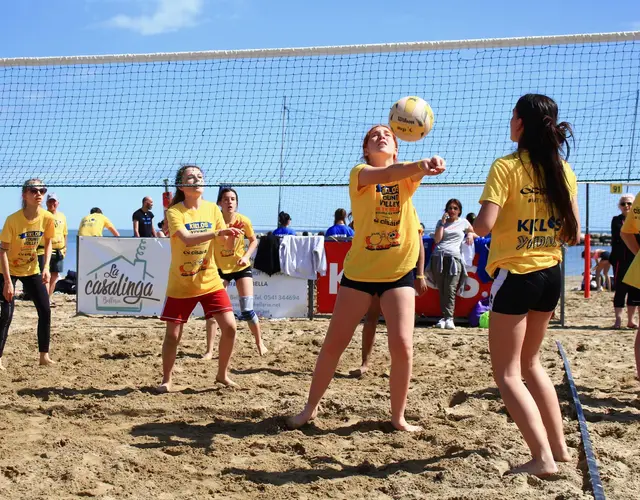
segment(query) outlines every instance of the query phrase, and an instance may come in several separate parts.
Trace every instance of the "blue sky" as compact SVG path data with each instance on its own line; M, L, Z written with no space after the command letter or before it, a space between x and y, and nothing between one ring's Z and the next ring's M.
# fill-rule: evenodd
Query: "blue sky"
M291 47L433 40L447 40L640 30L640 1L625 0L613 2L587 1L490 2L462 1L406 3L406 8L392 6L392 2L351 0L346 2L331 0L322 2L234 0L23 0L3 3L0 25L0 57L48 56ZM130 214L137 208L143 195L150 194L160 204L161 189L81 189L59 188L57 192L62 198L61 208L68 216L70 227L74 228L92 205L99 205L119 228L130 228ZM18 189L0 188L0 220L17 209L19 201ZM266 189L259 194L260 202L275 219L274 191ZM331 194L326 213L331 214L337 203L343 203L344 193ZM305 211L304 201L298 200L289 204L295 222L295 210ZM291 190L289 198L304 198L303 190ZM603 207L616 206L603 198ZM249 202L243 192L245 207Z

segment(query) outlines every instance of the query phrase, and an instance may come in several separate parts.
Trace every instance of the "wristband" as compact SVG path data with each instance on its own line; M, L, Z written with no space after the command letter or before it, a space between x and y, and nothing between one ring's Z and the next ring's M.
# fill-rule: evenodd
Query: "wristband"
M425 171L429 170L428 169L428 162L423 160L417 162L420 169L420 170Z
M416 274L415 279L425 279L425 276L423 275L417 275Z

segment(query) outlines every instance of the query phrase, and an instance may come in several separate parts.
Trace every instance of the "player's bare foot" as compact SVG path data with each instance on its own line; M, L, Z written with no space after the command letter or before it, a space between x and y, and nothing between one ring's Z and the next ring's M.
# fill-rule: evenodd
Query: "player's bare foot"
M216 383L221 384L228 387L240 387L236 383L232 381L229 377L225 375L224 377L218 376L216 378Z
M392 420L392 425L396 430L408 432L419 432L424 429L420 426L408 424L405 419L403 418L396 422Z
M40 353L39 364L41 366L46 366L51 365L56 363L50 358L48 353Z
M160 384L160 385L156 387L156 392L159 394L163 394L171 392L172 386L171 380L167 382L164 382Z
M620 319L616 319L613 326L612 325L612 329L621 329L621 321Z
M310 412L306 408L301 412L294 416L287 418L286 423L287 427L291 430L297 429L314 420L317 416L318 411L317 408Z
M263 342L262 341L258 344L257 345L257 349L260 356L263 356L267 354L268 352L268 350Z
M208 351L202 355L202 359L209 360L213 359L213 353L212 351Z
M558 468L554 460L545 462L531 459L532 460L522 465L513 468L506 472L507 475L518 474L530 474L542 478L550 476L558 472Z
M553 457L556 462L569 462L573 459L572 455L566 446L563 447L563 448L557 451L553 451Z
M362 378L368 371L368 366L366 365L362 365L362 366L349 372L350 376L354 378Z
M634 329L638 328L638 325L637 324L632 322L627 324L627 328Z

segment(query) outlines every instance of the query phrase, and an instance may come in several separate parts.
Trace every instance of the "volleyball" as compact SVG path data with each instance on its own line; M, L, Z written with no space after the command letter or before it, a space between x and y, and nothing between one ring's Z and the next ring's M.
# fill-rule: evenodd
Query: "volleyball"
M391 108L389 115L389 125L399 139L409 142L415 142L425 137L431 130L434 120L434 115L430 106L426 101L419 97L413 96L407 96L397 101Z

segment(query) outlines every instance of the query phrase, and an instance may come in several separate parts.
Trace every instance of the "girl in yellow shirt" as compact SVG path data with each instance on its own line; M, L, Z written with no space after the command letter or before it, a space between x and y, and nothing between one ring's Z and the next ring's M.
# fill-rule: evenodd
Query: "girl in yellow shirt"
M37 330L40 366L54 364L49 355L51 315L49 297L47 286L51 277L49 267L52 250L52 240L55 235L55 225L53 215L41 207L46 188L40 179L34 178L26 181L22 188L22 209L7 217L0 236L0 286L2 286L2 295L0 299L0 369L4 369L2 358L15 307L15 284L18 279L22 282L24 290L32 298L38 314L38 325ZM40 271L37 254L37 250L41 240L44 247L44 267Z
M539 349L545 335L549 321L560 297L562 283L559 265L562 243L576 244L580 236L576 176L560 155L563 145L569 150L568 137L572 132L568 123L557 123L558 109L555 101L543 95L527 94L518 100L510 122L511 140L518 143L518 152L495 161L490 170L481 199L482 207L474 223L474 231L482 237L491 232L492 238L487 270L495 279L492 287L489 343L494 377L509 413L519 428L533 456L532 460L510 472L544 476L557 472L556 461L571 460L564 437L562 417L554 386L540 362Z
M187 165L180 168L175 178L176 193L166 214L171 238L171 261L165 302L161 319L167 323L162 351L163 367L163 380L157 392L170 392L172 385L172 372L184 325L198 303L202 305L206 319L214 318L221 329L218 372L215 380L225 385L235 385L228 376L228 369L235 341L236 325L230 301L216 268L213 254L214 246L212 240L217 237L237 238L243 234L238 227L227 227L217 206L203 199L204 185L204 174L198 166Z
M236 212L238 203L238 193L232 188L226 187L219 190L217 202L221 209L224 220L227 227L241 227L245 236L233 240L232 244L215 245L215 258L219 273L226 289L231 281L235 281L240 303L240 317L247 321L254 338L260 356L265 355L268 351L261 338L261 331L258 317L253 308L254 300L252 270L250 259L258 245L258 240L254 232L249 218ZM213 342L215 335L215 321L212 319L207 322L207 351L203 357L209 360L213 355ZM249 244L245 251L244 237L248 238Z
M390 388L391 394L392 424L397 430L418 431L420 427L406 423L404 414L412 368L412 340L415 315L415 298L413 272L419 254L418 224L411 198L424 175L438 175L446 169L444 160L438 157L407 163L397 163L398 143L394 134L388 126L378 125L368 130L363 143L363 154L365 162L351 169L349 189L355 227L355 233L350 250L345 260L343 276L327 334L316 364L307 402L302 412L288 419L289 428L297 428L316 417L318 404L332 379L340 357L350 342L355 330L376 295L380 298L380 305L387 322L388 340L391 358Z

